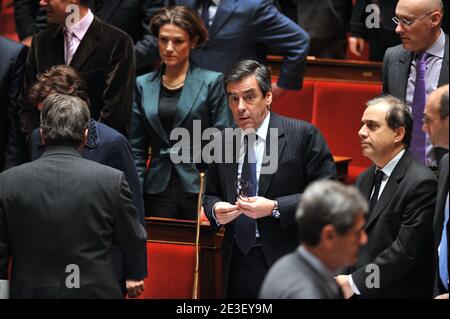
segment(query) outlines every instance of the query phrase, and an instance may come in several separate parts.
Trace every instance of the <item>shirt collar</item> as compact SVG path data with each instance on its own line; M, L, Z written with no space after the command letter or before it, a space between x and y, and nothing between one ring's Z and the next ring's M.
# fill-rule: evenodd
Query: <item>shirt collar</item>
M88 12L78 23L67 28L65 28L69 30L81 41L88 30L90 26L94 19L94 15L89 8Z
M326 266L314 255L305 249L303 245L300 245L297 251L304 258L319 272L325 276L329 280L334 280L333 272Z
M377 168L379 169L385 174L387 178L389 178L396 166L402 157L405 152L404 148L403 150L398 153L395 157L382 168Z
M211 0L211 1L214 5L218 7L221 1L222 0Z
M439 37L426 51L426 52L432 55L437 57L442 58L444 57L445 45L445 36L443 31L441 28Z
M260 127L255 130L256 135L258 136L258 140L266 141L268 130L270 119L270 112L268 112L268 113L263 121L260 126ZM247 128L246 130L242 130L241 128L242 134L242 140L246 134ZM251 129L247 129L251 132L253 132L253 130Z

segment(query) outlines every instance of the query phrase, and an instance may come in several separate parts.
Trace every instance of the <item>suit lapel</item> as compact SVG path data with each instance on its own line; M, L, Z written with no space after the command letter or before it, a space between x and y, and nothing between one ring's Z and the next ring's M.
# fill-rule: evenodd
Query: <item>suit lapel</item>
M159 137L169 145L169 140L166 134L159 117L158 112L159 98L160 94L161 78L161 72L158 72L149 76L147 84L148 86L143 88L142 93L142 100L144 104L143 107L145 111L145 116Z
M47 54L49 61L51 61L52 65L54 65L65 64L64 51L64 37L63 33L62 28L61 26L58 26L55 31L51 36L52 40L47 45Z
M204 84L203 79L197 75L197 68L191 64L190 70L188 72L184 86L182 90L180 98L178 103L173 127L180 127L182 123L196 103L199 94Z
M448 84L449 72L449 38L446 34L445 37L445 46L444 55L442 63L440 75L438 83L438 87L442 86L443 85Z
M271 154L270 146L271 132L270 128L274 128L278 130L278 164L282 163L281 162L283 152L286 145L286 140L283 126L279 117L275 114L271 112L270 115L271 117L269 123L268 131L264 153L263 158L263 165L269 161L270 157L266 154ZM273 174L260 174L259 183L258 195L264 197L266 194L272 178Z
M403 178L410 163L411 159L411 155L406 150L405 153L397 164L387 182L379 199L376 203L372 212L370 212L365 228L367 229L379 215L383 212L385 208L391 201L392 197L396 192L400 182Z
M227 21L234 12L236 9L238 5L238 0L222 0L219 5L217 9L217 11L209 31L209 38L212 39L217 32L221 29L223 24Z
M97 48L99 44L99 39L103 31L103 27L100 21L95 17L93 21L85 35L80 43L80 44L76 51L70 64L74 69L80 70L85 61L94 53Z
M398 96L402 96L405 97L404 100L406 100L406 93L407 86L410 70L411 62L413 57L413 53L410 51L404 50L403 54L399 57L399 74L398 76L400 81L399 82L399 83L394 84L399 86L399 91L400 95Z

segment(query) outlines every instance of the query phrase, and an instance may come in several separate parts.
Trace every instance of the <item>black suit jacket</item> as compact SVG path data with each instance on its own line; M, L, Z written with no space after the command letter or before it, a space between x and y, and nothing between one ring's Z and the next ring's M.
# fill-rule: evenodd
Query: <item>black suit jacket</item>
M126 135L131 113L131 107L135 73L135 66L132 40L127 34L95 18L81 42L70 64L74 68L79 71L86 82L89 97L91 104L91 115L93 119L98 120ZM36 79L36 75L55 65L65 64L64 55L64 37L61 25L52 25L35 36L27 60L25 78L25 86L27 90ZM28 136L34 128L39 127L39 114L35 107L28 105L21 111L21 128Z
M449 193L449 156L447 153L441 160L439 171L439 177L437 199L436 203L436 207L433 224L434 244L434 259L436 266L436 275L435 294L440 294L448 292L442 284L439 275L439 264L438 249L441 239L443 228L445 209L445 205L447 197ZM449 237L449 227L447 222L446 228L447 236L447 241ZM447 258L449 257L448 250L447 252ZM449 265L448 261L447 263L448 267Z
M311 182L319 179L336 178L336 171L334 161L326 143L318 129L306 122L280 116L272 112L269 124L269 128L266 146L266 154L270 154L270 128L278 129L278 168L274 174L260 174L258 195L278 201L280 213L280 219L269 217L261 218L257 220L263 252L269 267L279 258L295 249L298 245L295 217L295 213L302 193ZM204 200L204 211L214 227L218 228L211 213L214 204L220 201L235 203L236 197L235 184L238 171L238 163L213 163L208 166L206 189ZM225 231L223 243L223 282L226 295L234 238L234 222L225 225ZM225 141L222 135L225 152L234 149L232 142ZM228 157L231 154L223 154Z
M25 141L22 135L19 131L19 122L18 118L19 104L19 98L21 94L23 85L24 68L27 52L27 48L20 44L0 36L0 172L9 168L20 164L26 161L26 146Z
M407 150L394 169L379 199L367 219L365 227L368 237L368 244L361 248L356 266L356 271L352 272L352 277L363 298L431 298L433 282L432 257L432 224L436 199L437 181L432 171L414 158ZM372 166L358 177L356 185L367 199L371 194L373 186L375 171L376 167ZM370 269L366 272L367 264L376 264L379 268L380 287L371 289L366 286L366 277L375 273Z
M111 248L113 244L129 252L136 252L145 249L146 233L139 220L138 214L132 203L132 197L123 173L117 170L82 158L75 148L60 146L50 148L37 160L9 170L0 175L0 278L5 279L7 275L9 257L12 257L12 274L10 280L10 298L121 298L122 294L113 268ZM80 287L76 289L67 289L68 265L77 265L79 269Z

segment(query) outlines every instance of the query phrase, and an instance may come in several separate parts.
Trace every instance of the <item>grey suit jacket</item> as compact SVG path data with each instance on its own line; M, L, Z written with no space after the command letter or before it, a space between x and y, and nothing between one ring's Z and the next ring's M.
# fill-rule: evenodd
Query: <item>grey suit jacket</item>
M383 93L392 95L405 102L406 96L407 83L409 75L411 62L413 57L413 52L408 50L404 49L402 45L398 45L388 49L385 54L383 62L382 76L383 86ZM449 83L449 37L445 33L445 50L440 74L438 83L438 87Z
M49 147L39 159L6 171L0 175L0 279L7 278L9 257L13 259L10 296L16 298L123 298L113 266L111 249L113 244L129 252L140 252L146 249L146 233L139 220L138 214L132 203L132 197L123 173L115 169L82 158L75 148L62 146ZM76 265L79 270L79 289L70 289L66 282L71 282L69 265Z
M259 297L263 299L342 299L341 295L332 292L324 276L313 267L305 258L296 251L283 257L272 266L264 280Z
M438 248L441 240L444 220L445 207L446 199L449 193L449 155L445 154L441 160L439 172L438 191L437 196L436 207L433 224L434 242L434 260L436 264L436 273L435 294L440 294L446 292L445 287L441 284L441 280L439 278L439 271ZM447 235L447 240L449 237L449 228L447 223L446 227ZM447 251L447 257L449 256Z

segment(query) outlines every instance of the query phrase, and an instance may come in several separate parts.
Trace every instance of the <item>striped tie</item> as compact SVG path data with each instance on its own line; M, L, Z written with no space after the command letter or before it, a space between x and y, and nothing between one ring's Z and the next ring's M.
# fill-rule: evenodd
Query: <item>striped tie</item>
M65 57L66 65L70 65L71 62L76 50L76 48L74 40L74 33L67 29L64 32L65 38L65 42L66 46L65 51Z

